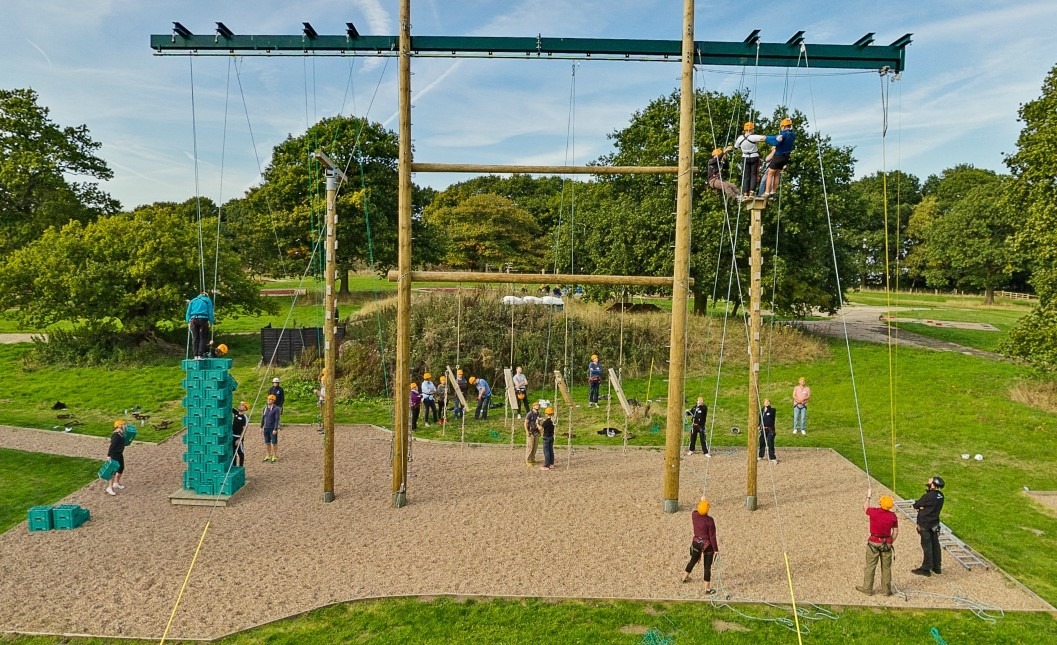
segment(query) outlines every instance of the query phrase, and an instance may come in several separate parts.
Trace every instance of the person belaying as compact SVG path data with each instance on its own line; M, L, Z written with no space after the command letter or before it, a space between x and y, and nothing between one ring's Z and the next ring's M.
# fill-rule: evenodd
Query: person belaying
M923 496L913 503L913 508L918 511L916 525L917 531L920 535L920 540L923 553L923 564L910 572L918 575L927 576L941 573L942 550L939 539L940 527L940 521L939 517L945 501L944 495L941 491L945 484L944 480L938 476L933 476L926 481L926 491Z
M530 404L527 392L528 382L527 378L523 373L523 368L518 366L512 378L517 402L517 418L522 419L521 410L524 405L526 415L530 410Z
M760 165L761 161L758 144L766 141L766 136L754 134L754 123L746 122L743 126L743 133L735 141L734 146L741 150L742 160L742 174L741 191L744 196L749 197L753 196L759 183Z
M780 182L781 173L789 161L795 142L795 133L792 128L792 120L788 117L781 119L780 132L776 135L770 135L766 136L766 142L774 147L767 159L767 169L762 196L766 198L770 198L776 195Z
M695 406L686 411L686 415L691 419L691 435L687 456L693 455L695 448L697 439L700 438L701 446L702 450L706 457L711 457L706 441L706 424L708 408L704 401L703 397L698 397Z
M715 594L715 590L711 588L711 572L715 557L718 553L718 545L715 521L708 515L710 508L710 502L703 496L692 513L693 537L690 552L690 559L684 570L683 583L689 582L691 573L700 559L703 563L704 594L709 595Z
M535 402L525 418L524 423L524 427L526 435L526 465L531 467L536 465L536 454L540 433L540 417L539 412L540 406L539 402Z
M197 296L189 301L185 315L185 321L188 325L191 335L192 356L197 360L205 358L209 350L210 334L210 327L215 323L213 302L204 290Z
M470 384L475 386L477 390L477 404L475 412L475 419L486 420L491 399L491 388L488 382L483 378L476 378L471 376L469 380Z
M739 192L738 187L723 178L728 175L729 164L726 153L733 149L729 145L726 149L716 148L714 149L707 165L707 180L708 186L717 192L722 193L731 199L735 199L739 198Z
M244 432L248 422L247 412L249 408L248 402L242 401L238 407L232 409L232 437L235 466L244 466L245 455L244 446Z
M431 381L432 375L428 372L424 372L420 390L422 397L422 403L425 410L425 426L430 428L431 411L434 423L438 422L439 417L435 398L437 390L436 385Z
M879 561L881 566L881 592L888 597L894 593L891 584L891 569L893 553L892 546L898 534L898 518L892 510L895 501L888 495L882 495L879 500L879 507L871 507L872 489L868 489L864 504L864 510L869 519L870 536L867 543L867 551L863 585L855 589L866 595L873 595L873 587L875 571Z
M545 409L546 417L541 424L542 430L542 435L544 462L540 469L548 471L555 467L554 443L555 427L553 418L554 410L551 406Z
M764 458L765 445L767 449L770 461L774 464L778 463L775 450L776 424L776 410L771 405L770 398L765 398L760 413L760 425L758 449L758 461Z
M601 382L604 372L604 367L600 362L597 354L592 354L588 368L589 396L589 407L598 407L600 381Z

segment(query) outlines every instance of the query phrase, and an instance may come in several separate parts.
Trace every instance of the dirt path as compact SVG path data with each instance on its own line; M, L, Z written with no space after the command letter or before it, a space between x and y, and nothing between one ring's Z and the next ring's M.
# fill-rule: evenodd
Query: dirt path
M93 519L78 530L28 533L24 522L0 536L0 630L159 638L208 519L209 529L169 638L215 637L334 602L377 596L455 594L497 596L702 600L699 567L693 584L679 584L691 537L690 509L704 490L709 496L719 531L720 555L713 578L723 600L789 602L782 544L787 545L797 603L956 608L956 596L1011 610L1052 610L1047 604L1018 588L997 571L967 571L945 557L943 576L921 579L908 572L921 560L915 539L899 540L894 582L906 596L863 597L853 587L861 580L867 525L861 509L866 480L862 471L832 450L793 446L792 436L779 437L779 465L760 464L760 510L745 511L745 449L718 449L710 461L698 454L683 461L679 514L661 512L663 452L659 450L582 449L571 457L560 449L557 471L525 468L522 449L414 442L407 508L390 509L390 435L374 428L340 427L336 439L336 502L321 501L321 438L311 427L286 428L278 464L260 463L260 446L250 445L247 463L248 483L227 508L173 507L166 497L180 487L183 442L131 446L124 492L108 498L99 480L63 500L89 507ZM875 495L888 492L874 482Z
M0 425L0 447L31 452L38 452L66 456L105 459L109 442L108 438L47 430L22 428ZM133 443L137 450L140 444Z
M879 343L889 343L889 327L881 318L892 312L909 310L912 308L847 305L843 311L843 315L839 314L830 320L799 322L806 330L827 336L844 338L846 324L848 337L855 340ZM939 351L955 352L997 361L1006 359L1000 354L972 348L891 327L892 342L899 345Z
M7 344L26 343L31 342L34 336L41 336L41 334L15 333L0 333L0 344Z

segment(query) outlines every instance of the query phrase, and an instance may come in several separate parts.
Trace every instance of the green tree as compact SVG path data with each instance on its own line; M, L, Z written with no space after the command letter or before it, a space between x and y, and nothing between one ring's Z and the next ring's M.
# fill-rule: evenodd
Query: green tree
M888 284L897 289L902 274L897 273L897 265L902 266L911 245L907 229L912 208L921 201L921 186L918 178L898 171L884 173L879 171L874 174L854 181L850 187L850 199L855 200L849 212L850 217L846 224L847 235L851 243L861 238L861 246L855 245L854 261L858 275L860 287L885 285L885 250L887 245L889 278Z
M130 213L105 216L86 224L76 221L46 230L39 239L12 253L0 271L0 290L7 294L19 320L38 329L62 321L74 321L93 330L115 321L126 336L141 340L161 331L182 327L187 300L204 288L211 292L216 282L215 300L219 318L230 313L267 311L275 306L261 297L255 284L242 269L236 245L222 238L220 253L216 255L216 218L201 219L202 244L208 257L199 257L199 230L195 216L197 205L194 199L182 204L162 203L141 207ZM201 278L204 269L205 285Z
M1013 176L1010 188L1011 198L1021 211L1022 224L1015 240L1017 248L1031 259L1031 282L1039 297L1039 303L1029 315L1022 318L1011 332L1003 348L1012 355L1024 358L1042 369L1057 370L1057 158L1054 147L1057 136L1057 64L1044 79L1040 97L1021 106L1018 119L1024 124L1017 142L1017 151L1008 157L1006 163Z
M433 230L441 232L446 250L443 260L446 265L458 269L504 268L509 263L515 270L538 271L543 267L543 251L540 247L540 228L530 213L514 204L510 199L496 195L480 194L468 198L453 206L434 204L425 210L424 217Z
M60 226L71 221L88 222L102 215L116 213L120 206L92 181L70 182L66 176L85 177L98 180L110 179L113 173L95 153L102 145L92 140L86 125L61 127L50 120L48 108L39 105L36 92L30 89L0 90L0 258L36 239L50 226Z

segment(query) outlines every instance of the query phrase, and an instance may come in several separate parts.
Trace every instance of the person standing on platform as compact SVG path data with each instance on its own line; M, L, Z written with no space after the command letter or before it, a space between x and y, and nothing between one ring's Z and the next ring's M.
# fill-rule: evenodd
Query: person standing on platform
M589 407L593 407L598 408L599 392L600 383L604 372L604 367L599 361L598 354L592 354L588 368L589 396Z
M708 409L704 401L703 397L698 397L696 406L688 410L686 414L691 420L691 436L687 456L693 455L695 448L697 439L700 438L702 450L706 457L711 457L706 441L706 424Z
M938 476L932 476L926 483L926 491L923 496L913 503L913 508L918 511L916 526L923 552L923 564L910 572L917 575L926 576L941 574L942 548L939 541L940 528L940 513L944 504L944 496L941 490L945 484L944 480Z
M526 435L526 465L531 467L536 465L536 452L538 445L540 433L540 417L539 412L540 404L536 401L526 416L524 422L524 427Z
M210 337L210 328L214 323L214 308L213 303L207 293L203 291L188 303L185 315L185 321L188 325L191 336L192 354L195 360L200 360L206 357L209 350Z
M734 146L741 150L743 169L741 188L742 194L746 197L753 197L759 184L760 158L758 143L766 141L766 136L754 134L754 123L746 122L743 126L743 133L735 141Z
M788 163L795 143L795 133L792 129L792 120L788 117L782 119L780 123L780 132L776 135L770 135L766 137L766 142L774 147L768 157L767 170L762 197L770 198L777 194L780 183L780 179L782 171Z
M263 461L275 463L277 461L278 453L277 445L280 422L280 408L276 404L276 396L270 393L267 397L267 405L262 414L261 424L261 428L266 451L266 455Z
M422 398L416 383L411 383L410 386L409 401L409 405L411 421L411 431L413 432L417 430L417 424L420 413Z
M521 411L523 405L527 415L530 411L530 405L527 392L528 382L527 378L523 373L523 368L518 366L512 378L517 402L517 419L522 418Z
M553 418L554 410L551 406L545 409L546 418L542 421L542 437L544 460L544 464L541 468L541 470L549 471L555 467L554 443L555 431L555 426Z
M793 406L793 434L795 435L799 431L801 434L806 435L807 406L811 395L811 389L806 384L806 378L800 377L798 381L798 385L794 387L792 396Z
M718 545L715 521L709 516L710 504L706 497L702 497L692 514L693 537L690 552L690 559L684 570L683 583L690 582L692 571L699 560L703 561L704 594L709 595L716 594L715 590L711 588L711 569L718 551Z
M771 405L770 398L765 398L760 415L760 427L758 451L758 460L764 459L764 451L766 446L771 463L776 464L778 463L775 450L776 422L776 411Z
M124 420L120 419L114 422L113 429L107 454L108 458L114 460L118 465L118 469L108 482L106 493L112 496L116 496L115 488L121 490L126 488L121 482L125 466L123 454L125 446L125 436L126 424Z
M860 592L868 596L873 595L873 586L876 568L879 561L881 566L881 591L886 596L890 596L894 593L891 584L891 569L893 553L893 544L898 534L898 517L891 510L894 506L894 500L888 495L880 496L879 507L871 507L872 489L868 489L864 505L864 510L869 519L870 536L867 543L867 551L863 585L855 588Z
M477 392L477 404L475 412L475 419L486 420L487 418L491 397L491 389L489 383L483 378L478 378L470 377L469 382L471 385L475 385Z
M249 408L247 403L243 400L238 407L233 409L232 426L233 451L235 456L235 465L240 466L244 466L245 454L243 442L244 432L248 424L248 418L246 414Z
M422 403L425 410L425 426L430 428L431 411L434 424L438 421L439 417L435 397L436 397L437 387L431 380L432 376L429 372L423 373L423 379L421 386Z

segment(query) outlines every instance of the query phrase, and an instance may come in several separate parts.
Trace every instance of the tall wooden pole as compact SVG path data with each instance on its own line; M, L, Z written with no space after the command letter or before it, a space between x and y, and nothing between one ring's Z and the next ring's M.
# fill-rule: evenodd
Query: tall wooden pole
M334 424L335 374L337 347L335 337L335 328L336 294L335 290L337 241L336 236L337 217L336 212L337 174L334 169L328 168L326 172L326 233L325 266L324 367L323 386L325 393L323 404L324 462L323 501L331 503L334 499Z
M759 396L759 378L761 343L761 302L762 288L761 284L762 268L762 212L766 205L766 199L754 198L750 203L751 222L750 227L751 249L750 274L750 300L749 369L747 441L747 476L746 509L752 511L757 509L757 455L760 415Z
M411 103L410 68L411 47L410 26L410 0L400 0L399 64L399 148L398 171L398 253L397 270L399 274L397 289L396 359L394 381L394 445L392 455L392 506L397 509L407 504L407 455L409 439L409 409L408 405L410 357L411 255Z
M682 67L679 138L677 204L675 228L675 245L668 390L663 511L669 513L677 512L679 507L679 481L685 381L686 327L689 269L690 239L690 212L693 170L693 124L694 88L693 78L694 44L694 0L684 0L684 16L682 40Z

